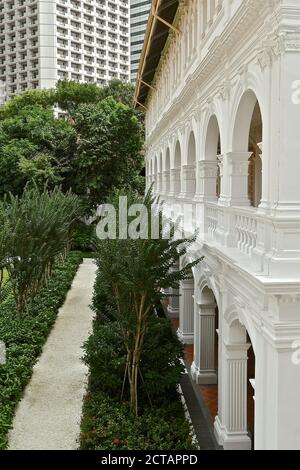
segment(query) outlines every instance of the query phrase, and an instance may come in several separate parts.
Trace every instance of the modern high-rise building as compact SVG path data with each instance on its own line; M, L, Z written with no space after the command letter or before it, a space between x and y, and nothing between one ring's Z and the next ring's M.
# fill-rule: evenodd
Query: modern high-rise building
M131 81L134 82L136 79L140 59L140 55L143 47L145 33L146 29L152 0L130 0L130 45L131 49L130 62Z
M0 0L0 79L1 95L7 99L29 88L48 88L54 86L59 79L66 79L102 85L115 78L125 81L130 81L129 65L130 61L129 8L129 0Z

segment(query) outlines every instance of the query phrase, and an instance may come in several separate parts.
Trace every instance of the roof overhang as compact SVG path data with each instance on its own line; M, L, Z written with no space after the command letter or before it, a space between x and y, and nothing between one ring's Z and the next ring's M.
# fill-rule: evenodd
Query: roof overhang
M155 73L160 61L161 55L168 38L170 30L178 31L176 27L173 24L179 5L179 0L152 0L152 4L148 21L138 72L134 99L136 108L137 107L145 108L145 104L149 91L152 87L152 83Z

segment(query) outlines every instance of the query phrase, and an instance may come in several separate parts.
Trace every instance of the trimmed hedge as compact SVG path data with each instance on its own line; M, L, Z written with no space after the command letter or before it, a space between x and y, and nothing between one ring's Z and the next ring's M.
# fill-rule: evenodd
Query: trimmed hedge
M0 305L0 340L4 342L6 346L7 360L5 365L0 365L0 449L5 449L7 445L7 434L11 426L16 405L22 397L24 389L31 377L33 367L42 350L44 344L57 316L58 310L63 303L75 275L82 260L82 253L71 252L65 260L56 262L53 272L46 287L41 290L32 305L28 314L22 319L17 318L13 298L8 299Z

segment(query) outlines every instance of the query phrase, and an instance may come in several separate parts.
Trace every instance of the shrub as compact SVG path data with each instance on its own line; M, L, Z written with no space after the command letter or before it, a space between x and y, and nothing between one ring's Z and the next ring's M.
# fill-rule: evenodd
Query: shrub
M79 251L86 252L92 252L94 249L95 226L96 225L88 225L83 222L78 221L74 229L72 237L72 248Z
M64 194L58 189L49 192L45 190L41 193L35 185L33 188L27 187L21 198L11 195L4 203L2 207L2 213L6 221L4 229L7 233L5 251L7 256L3 263L8 272L16 304L16 308L19 315L25 312L28 306L33 300L42 286L47 282L55 259L59 254L64 255L69 247L72 225L79 212L79 199L70 193Z
M141 405L160 404L168 402L174 391L183 371L182 359L183 355L183 346L176 336L172 332L169 320L155 318L149 323L146 334L141 358L139 382L140 382ZM121 399L122 387L126 365L126 350L122 338L121 325L115 321L103 321L96 319L94 323L94 331L85 344L84 362L89 366L90 374L90 387L92 391L102 390L117 399ZM128 396L128 387L125 391L126 399Z
M7 433L11 425L16 404L22 397L23 391L31 376L33 367L56 318L58 310L64 301L66 294L70 287L74 276L82 259L81 253L70 253L65 260L56 262L47 286L43 288L33 302L27 315L20 320L16 316L14 302L12 296L4 303L0 304L0 339L5 342L7 353L7 361L5 365L0 365L0 449L5 448L7 443Z
M85 399L83 410L83 417L81 425L80 450L114 450L118 451L129 450L193 450L197 448L192 442L190 425L185 418L179 397L160 408L146 408L141 416L136 418L130 412L130 407L128 403L118 403L102 392L88 394Z

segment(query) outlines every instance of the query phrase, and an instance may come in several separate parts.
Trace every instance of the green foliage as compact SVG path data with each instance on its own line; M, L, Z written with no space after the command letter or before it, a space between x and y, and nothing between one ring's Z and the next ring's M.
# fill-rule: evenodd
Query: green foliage
M109 394L112 394L117 397L121 395L122 384L126 362L126 351L122 342L122 336L119 324L116 322L104 322L97 320L94 323L93 333L86 342L84 346L84 354L83 359L85 364L89 366L90 376L90 389L94 391L101 390Z
M55 90L38 90L28 90L21 94L8 101L4 106L0 107L0 120L12 117L19 113L24 107L39 105L43 107L49 107L55 103Z
M78 198L70 193L64 194L57 189L50 192L45 189L42 193L35 185L33 188L27 187L20 198L12 195L3 202L1 211L2 217L6 222L0 229L1 239L5 242L2 249L5 255L1 265L8 270L18 314L23 314L40 289L48 280L55 258L66 253L70 244L72 226L78 215L80 206Z
M175 388L180 379L183 368L181 360L183 356L183 348L181 343L172 331L169 320L160 318L153 318L146 331L140 366L140 383L141 405L151 402L156 405L165 403L173 397ZM98 318L94 323L94 331L83 347L85 351L84 362L89 366L90 374L90 390L94 392L100 390L120 399L126 364L127 352L122 337L121 325L115 321L102 321ZM128 390L126 390L125 396L128 397Z
M71 116L77 107L77 106L81 104L91 104L97 102L100 98L100 93L101 89L95 84L80 83L75 81L60 80L57 84L55 95L56 102L59 107L63 110L67 111Z
M26 183L26 176L23 174L19 164L22 159L26 160L37 152L37 146L28 140L24 139L17 140L17 139L8 140L1 145L1 140L3 141L6 139L1 139L1 127L0 129L0 183L0 197L2 197L9 192L11 192L16 195L20 195L21 194Z
M112 450L116 451L133 450L193 450L197 449L196 445L192 442L190 425L185 419L182 406L178 396L161 407L147 407L141 416L134 418L127 403L119 403L102 391L87 394L84 404L80 445L80 450Z
M67 177L70 171L71 162L75 150L76 136L74 129L67 123L56 119L50 109L45 109L38 105L23 108L15 115L0 122L0 197L9 192L18 195L22 194L26 182L33 181L40 185L47 181L49 187L53 187L58 182Z
M50 154L42 153L37 155L33 158L26 158L22 156L19 160L18 164L22 175L24 176L25 181L32 181L41 189L46 186L50 187L54 187L62 182L62 178L59 173L58 169L53 163L53 158Z
M71 189L79 194L87 205L88 211L97 205L105 202L109 194L117 188L135 188L143 193L144 179L140 175L143 164L141 152L143 137L143 130L139 114L132 108L132 86L116 80L102 89L94 84L83 84L75 82L59 81L56 90L32 90L12 99L0 109L0 198L8 192L21 196L27 182L34 181L40 187L46 183L50 189L59 183L64 191ZM53 104L66 112L66 119L57 119L53 112Z
M95 224L88 225L81 221L77 221L73 231L72 240L72 248L79 251L86 252L90 252L94 250L95 238Z
M100 94L100 100L110 97L114 98L118 102L122 103L130 107L134 106L133 105L134 93L134 85L130 83L125 83L119 80L115 79L110 81L106 86L101 89Z
M151 224L148 219L154 202L150 190L143 201L136 197L135 203L142 203L147 210L145 214L140 217L137 224L141 229L146 227L146 237L124 239L119 238L102 240L97 243L97 256L98 274L101 284L101 292L105 289L109 302L110 309L109 316L119 323L122 334L122 339L127 355L127 366L123 376L128 378L130 389L130 398L132 410L137 416L138 412L138 396L141 386L139 379L141 373L142 357L148 328L153 320L154 307L163 296L162 291L170 287L178 289L181 280L191 277L191 270L200 260L198 259L177 270L172 268L177 266L181 257L185 256L188 247L195 241L195 236L191 239L181 240L173 238L175 226L171 232L171 239L162 238L166 224L162 219L160 225L159 237L155 239L151 237ZM119 201L115 201L116 208Z
M27 316L19 320L16 316L14 301L12 296L4 303L0 303L0 339L5 342L7 353L7 363L0 366L0 449L4 449L7 444L7 434L11 426L16 404L22 397L24 389L30 379L33 368L54 322L59 308L63 303L82 258L81 253L70 253L65 260L56 262L47 286L43 288L33 302Z
M76 158L74 162L74 189L76 193L88 199L90 207L96 207L107 199L113 188L120 188L132 185L135 175L141 171L143 164L140 152L142 144L141 133L141 126L132 109L125 105L117 103L113 98L109 97L95 105L80 105L74 114L75 128L80 138L78 144Z

